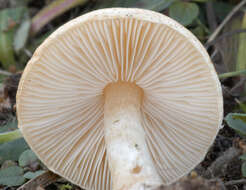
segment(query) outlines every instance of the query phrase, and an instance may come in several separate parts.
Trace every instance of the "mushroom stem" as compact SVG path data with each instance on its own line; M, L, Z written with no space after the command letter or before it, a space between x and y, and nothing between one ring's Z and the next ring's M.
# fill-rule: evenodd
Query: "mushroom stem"
M108 85L105 89L104 121L105 131L105 138L107 154L110 169L113 182L112 186L114 190L131 190L158 189L163 183L154 165L145 140L145 132L141 124L141 105L144 91L135 84L123 82L116 82Z

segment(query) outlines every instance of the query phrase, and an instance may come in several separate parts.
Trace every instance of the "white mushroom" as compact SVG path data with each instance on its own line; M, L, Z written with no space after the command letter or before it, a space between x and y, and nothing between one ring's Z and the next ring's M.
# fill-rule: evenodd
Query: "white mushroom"
M196 38L186 29L176 22L161 14L146 10L136 9L114 8L95 11L84 15L73 20L56 30L36 51L26 67L20 82L17 95L17 108L19 127L28 143L34 151L49 169L83 188L94 190L117 190L152 189L163 184L167 185L175 181L189 172L203 159L208 149L213 142L222 122L223 106L220 84L213 66L206 51Z

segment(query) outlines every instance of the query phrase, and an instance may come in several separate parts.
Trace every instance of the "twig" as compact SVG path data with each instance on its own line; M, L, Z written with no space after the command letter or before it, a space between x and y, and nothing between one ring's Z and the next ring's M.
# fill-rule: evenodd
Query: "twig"
M244 90L245 83L246 81L246 77L244 76L239 78L241 79L230 89L230 93L235 97L236 96L240 96L241 94ZM245 73L246 75L246 70ZM238 103L237 100L236 102Z
M244 29L240 29L226 32L221 35L217 38L211 41L212 42L208 42L205 44L205 48L207 49L211 46L215 44L221 40L227 37L237 34L241 33L246 32L246 28L242 28Z
M246 184L246 179L241 179L239 180L235 180L229 181L225 183L225 186L230 186L238 184Z
M1 70L0 69L0 74L2 75L9 76L13 74L7 71Z
M223 21L218 27L212 34L209 38L207 42L208 43L214 40L220 32L222 29L232 17L246 2L246 0L242 0L237 6L235 6L232 10L226 17Z
M24 51L29 58L33 57L32 56L32 54L28 49L24 48Z
M37 177L29 181L17 189L18 190L33 190L40 186L41 187L45 187L56 181L56 180L60 178L59 176L55 174L50 171L47 171Z

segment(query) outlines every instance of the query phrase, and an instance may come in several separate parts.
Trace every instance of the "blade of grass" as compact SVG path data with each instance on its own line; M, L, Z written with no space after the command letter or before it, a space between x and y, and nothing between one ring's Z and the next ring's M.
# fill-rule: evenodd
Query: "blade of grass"
M25 11L27 11L28 10L24 7L21 7L17 8L11 8L5 9L0 11L0 61L3 68L7 70L10 66L15 65L14 51L13 46L13 42L15 31L19 24Z
M31 27L31 35L34 35L38 33L42 27L51 21L51 20L67 11L68 10L77 6L80 5L84 4L88 2L88 0L55 0L50 4L42 9L38 14L33 17Z
M239 35L239 39L238 52L237 57L236 70L241 70L246 69L246 61L245 63L246 55L245 56L246 48L246 33L240 33ZM246 28L246 13L245 11L243 18L241 22L242 22L241 24L241 28Z
M22 135L19 129L16 129L16 130L9 132L0 133L0 144L3 143L11 141L22 137Z
M242 74L246 75L246 70L242 70L238 71L230 72L217 75L219 76L219 79L224 79L225 78L237 76Z

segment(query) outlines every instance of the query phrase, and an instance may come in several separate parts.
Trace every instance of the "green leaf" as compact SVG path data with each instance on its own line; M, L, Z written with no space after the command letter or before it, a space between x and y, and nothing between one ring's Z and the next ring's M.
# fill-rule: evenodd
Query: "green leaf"
M199 12L199 8L195 3L183 2L176 2L172 4L169 9L169 16L171 17L183 25L186 26L192 23L194 19L198 17Z
M201 2L201 3L209 1L210 0L191 0L194 2Z
M0 127L0 133L11 131L17 129L17 125L18 123L16 118L12 118L14 119L10 119L5 125Z
M27 41L30 28L31 24L31 20L28 18L26 18L21 24L17 30L14 38L14 44L13 42L14 48L14 49L17 53L23 48L24 48L25 45Z
M1 165L1 169L3 169L13 166L17 166L17 163L15 161L9 160L7 160Z
M218 17L220 21L224 20L224 19L229 13L233 9L234 5L230 3L219 1L212 1L214 10L215 12L216 17Z
M24 13L26 9L24 8L13 8L11 9L5 9L0 11L0 61L5 69L8 69L9 66L15 64L14 53L13 44L14 34L17 27L20 21L22 16Z
M14 7L27 6L29 2L33 1L31 0L10 0L10 7Z
M246 154L244 154L239 157L241 160L245 160L246 162Z
M246 104L245 104L236 98L235 100L238 104L241 110L245 113L246 113Z
M70 190L74 188L69 184L61 184L63 185L59 186L59 190Z
M169 7L175 0L153 0L151 1L147 0L137 0L139 1L134 1L134 3L130 6L135 7L147 9L149 9L155 11L161 11Z
M35 154L32 150L28 149L29 150L24 151L21 155L19 159L19 165L23 167L30 165L39 159L37 157Z
M229 127L230 127L239 133L240 135L245 136L246 136L246 114L235 113L231 113L226 116L225 120L227 123Z
M0 170L0 183L1 185L12 186L17 186L21 185L25 182L25 178L23 176L24 171L23 170L21 167L16 166L12 166L5 169Z
M201 41L203 41L205 38L205 33L204 29L200 26L195 27L197 28L191 29L191 32Z
M27 179L32 179L37 177L45 172L44 170L40 170L35 172L30 172L30 171L24 174L24 177Z
M17 161L22 153L23 152L27 149L29 148L27 144L23 138L8 142L0 145L0 164L1 164L6 160L10 160Z
M246 177L246 162L243 162L242 167L241 165L241 170L243 177Z
M246 105L244 103L240 102L239 105L241 110L245 113L246 113Z

